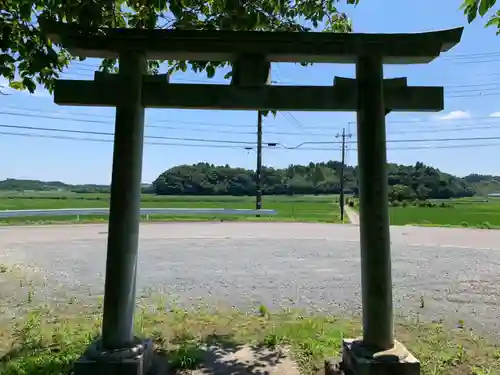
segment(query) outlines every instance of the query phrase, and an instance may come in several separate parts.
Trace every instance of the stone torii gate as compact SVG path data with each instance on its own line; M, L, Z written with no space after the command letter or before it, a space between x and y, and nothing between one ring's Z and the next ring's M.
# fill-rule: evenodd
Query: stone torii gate
M420 364L393 336L392 284L387 189L385 115L391 111L440 111L444 108L443 87L409 87L405 78L383 79L383 64L415 64L428 63L458 43L462 34L463 28L416 34L371 34L147 30L127 29L84 29L77 25L47 22L42 24L42 29L47 37L68 49L73 55L95 58L119 58L119 74L96 73L94 80L58 80L55 86L55 103L62 105L105 106L116 108L116 115L102 336L75 365L75 374L145 374L150 367L152 346L150 341L136 338L133 333L139 224L140 192L145 108L165 108L275 111L357 111L360 214L363 327L363 339L343 341L343 371L354 374L419 374ZM228 61L233 63L234 77L232 85L196 84L171 84L165 75L147 76L146 63L148 59L173 60ZM356 79L335 78L333 86L267 86L271 62L351 63L356 65Z

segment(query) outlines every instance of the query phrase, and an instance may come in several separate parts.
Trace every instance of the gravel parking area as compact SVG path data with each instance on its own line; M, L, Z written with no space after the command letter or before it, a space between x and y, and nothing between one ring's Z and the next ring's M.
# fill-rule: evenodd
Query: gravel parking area
M142 224L141 231L138 286L140 290L160 289L184 304L196 303L201 299L244 307L264 304L271 308L286 307L306 307L314 310L350 314L360 312L360 276L358 227L350 225L283 223L165 223L161 224ZM444 319L452 325L460 320L484 333L500 332L500 283L500 231L441 228L393 227L391 231L392 242L394 297L396 312L406 316L418 314L425 321ZM103 292L107 226L103 225L6 227L0 229L0 263L10 269L15 266L27 278L34 281L35 296L50 298L75 295L81 298L92 298ZM0 297L5 309L13 304L15 299L25 295L18 277L9 272L0 273ZM421 309L421 296L426 304Z

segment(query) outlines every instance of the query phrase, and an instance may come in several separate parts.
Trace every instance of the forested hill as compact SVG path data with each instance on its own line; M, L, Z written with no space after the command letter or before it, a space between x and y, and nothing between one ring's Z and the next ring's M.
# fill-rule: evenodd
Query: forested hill
M487 194L500 191L500 176L471 174L463 178L456 177L420 163L413 165L388 164L388 178L390 198L399 200L423 198L445 198ZM193 165L182 165L171 168L160 175L152 186L143 185L143 193L151 193L177 195L181 194L202 195L255 195L255 182L254 171L240 168L233 168L227 165L217 166L205 162ZM341 163L334 161L319 163L310 163L306 165L292 165L285 169L263 168L263 190L265 194L327 194L338 193L340 188L339 180ZM0 182L0 191L40 191L88 193L109 193L109 186L88 184L80 185L72 185L57 181L7 179ZM357 167L345 166L345 187L348 192L357 192Z
M34 191L40 192L45 191L51 192L60 191L62 192L67 191L78 193L102 193L109 192L109 186L103 185L88 184L82 185L73 185L64 183L60 181L46 181L22 179L8 179L0 181L0 191L23 191L25 192Z
M182 165L171 168L160 175L153 185L157 194L162 195L190 194L195 195L225 194L236 195L255 195L255 182L254 171L240 168L233 168L228 165L218 166L206 163L200 163L193 165ZM391 198L400 200L409 199L444 198L471 196L476 194L476 185L483 183L481 176L477 175L476 181L468 181L469 176L462 178L456 177L418 162L414 165L406 165L388 164L388 182L390 187L389 192ZM265 167L262 172L263 190L264 194L327 194L338 193L340 188L339 180L341 163L333 161L318 163L310 163L306 165L291 165L287 168L279 169ZM346 190L357 193L357 167L346 166L344 172ZM486 194L490 192L482 188L481 193Z
M471 174L463 178L468 183L474 185L477 195L486 195L490 193L500 193L500 176L484 175L475 174Z

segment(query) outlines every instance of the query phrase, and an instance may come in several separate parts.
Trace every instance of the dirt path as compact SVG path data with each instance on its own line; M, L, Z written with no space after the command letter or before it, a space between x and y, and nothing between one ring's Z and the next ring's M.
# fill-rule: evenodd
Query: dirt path
M348 206L344 206L345 213L346 213L349 219L349 220L352 224L359 225L359 214L354 210Z

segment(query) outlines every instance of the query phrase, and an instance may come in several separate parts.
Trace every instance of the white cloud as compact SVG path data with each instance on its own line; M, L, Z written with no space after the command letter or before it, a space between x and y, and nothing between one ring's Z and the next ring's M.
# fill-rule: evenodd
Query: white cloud
M449 120L464 119L472 117L468 111L455 110L457 111L452 111L445 115L439 116L438 119L441 120Z
M494 112L489 115L489 117L500 117L500 111L496 111L498 112Z

